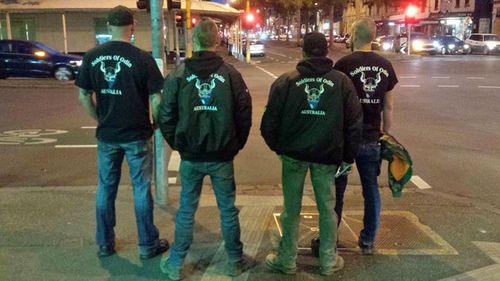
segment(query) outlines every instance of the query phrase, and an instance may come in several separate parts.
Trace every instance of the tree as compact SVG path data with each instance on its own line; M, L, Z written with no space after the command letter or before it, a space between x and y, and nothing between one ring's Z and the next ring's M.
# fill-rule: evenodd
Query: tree
M329 42L331 47L333 47L333 33L335 14L335 9L341 9L342 11L349 1L350 0L320 0L322 1L318 1L320 6L326 11L328 11L329 23Z

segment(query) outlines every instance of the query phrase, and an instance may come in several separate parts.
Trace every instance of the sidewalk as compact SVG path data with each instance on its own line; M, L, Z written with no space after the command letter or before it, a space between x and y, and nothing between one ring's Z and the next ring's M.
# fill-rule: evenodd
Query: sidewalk
M97 258L94 237L95 221L94 217L95 187L0 188L0 264L0 280L166 280L158 268L160 257L145 261L139 261L136 245L136 231L131 190L130 186L121 186L116 204L117 214L116 238L118 254L101 260ZM420 224L415 216L408 212L396 211L409 202L405 197L411 197L413 191L408 191L402 199L393 200L387 187L381 190L384 203L382 218L383 225L377 245L378 252L372 257L361 256L356 245L357 235L362 224L362 198L359 187L350 186L346 195L345 223L340 227L340 254L346 259L346 268L334 276L336 280L365 280L366 274L370 273L370 280L437 280L421 278L399 279L405 276L395 271L393 276L387 269L392 268L406 255L457 255L456 251L443 240ZM255 267L234 280L333 280L317 274L317 259L312 256L309 247L310 239L317 235L317 216L310 186L306 188L303 204L303 221L299 243L302 248L298 260L299 273L295 276L284 276L267 270L263 263L264 258L279 242L279 225L277 224L282 198L279 186L238 186L237 204L240 209L240 219L245 252L256 259L258 263ZM218 212L212 191L209 186L205 186L196 219L194 243L189 253L184 271L185 280L231 280L220 272L225 259L219 227ZM155 208L155 220L162 236L172 242L174 217L178 200L179 187L174 186L169 189L169 206ZM421 252L421 248L428 249L428 253Z

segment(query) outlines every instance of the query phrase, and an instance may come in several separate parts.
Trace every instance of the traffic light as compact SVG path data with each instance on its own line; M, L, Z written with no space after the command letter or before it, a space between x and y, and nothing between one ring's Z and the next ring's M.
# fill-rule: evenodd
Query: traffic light
M253 12L248 12L244 14L244 16L242 24L243 29L247 29L247 30L255 28L256 18Z
M405 23L408 24L413 24L418 22L418 20L416 18L416 16L419 12L419 8L411 3L407 6L405 13Z
M184 27L184 16L181 14L176 14L175 16L176 26L180 28Z
M149 14L150 10L150 0L138 0L137 2L136 0L136 5L138 9L146 9Z

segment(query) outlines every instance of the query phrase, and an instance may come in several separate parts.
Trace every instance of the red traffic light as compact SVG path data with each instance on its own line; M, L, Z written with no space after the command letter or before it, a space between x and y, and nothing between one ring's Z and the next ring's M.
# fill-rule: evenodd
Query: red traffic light
M253 13L250 12L246 14L245 17L245 21L249 23L253 23L255 21L255 17Z
M253 12L248 12L243 15L243 19L242 24L244 29L253 29L257 23L258 22L257 18Z
M419 8L413 5L414 4L409 4L407 8L406 9L406 16L412 18L414 18L415 17L418 12L419 14Z

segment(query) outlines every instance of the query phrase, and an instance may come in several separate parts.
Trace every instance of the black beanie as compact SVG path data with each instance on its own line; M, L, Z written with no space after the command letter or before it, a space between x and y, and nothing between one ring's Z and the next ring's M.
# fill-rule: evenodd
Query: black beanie
M303 50L307 56L326 56L328 52L328 44L324 34L317 32L312 32L305 34L303 40L303 47L302 45Z

